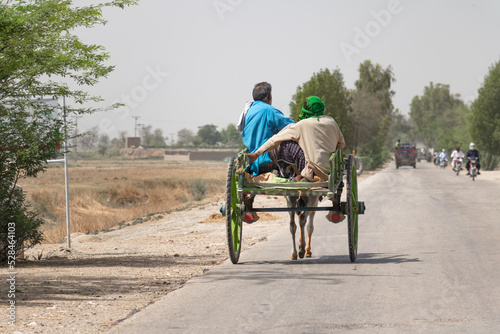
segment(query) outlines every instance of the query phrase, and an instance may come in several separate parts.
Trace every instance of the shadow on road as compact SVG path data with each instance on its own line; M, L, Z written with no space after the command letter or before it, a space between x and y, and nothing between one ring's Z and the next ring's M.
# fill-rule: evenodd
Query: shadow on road
M273 281L288 280L295 280L320 281L330 284L338 284L342 283L344 278L353 276L360 277L364 276L368 277L375 276L393 276L391 275L367 274L366 272L358 271L360 265L369 264L396 264L416 262L420 262L419 258L410 258L405 254L395 254L370 253L359 255L356 262L351 263L348 255L326 256L322 256L318 258L306 258L295 261L289 260L268 260L242 261L235 265L224 266L224 270L209 271L203 276L206 282L225 280L233 280L252 281L258 284L266 284Z
M420 262L419 258L409 258L407 254L395 254L373 253L364 253L362 254L358 254L356 261L353 263L350 260L348 255L322 256L318 258L306 258L295 261L291 260L278 260L256 261L241 261L238 265L261 265L268 264L291 265L327 264L389 264L390 263L395 264L411 262Z
M408 254L396 254L374 253L364 253L362 254L358 254L357 258L356 263L379 264L388 264L390 263L395 264L411 262L422 262L417 258L412 258L408 257Z

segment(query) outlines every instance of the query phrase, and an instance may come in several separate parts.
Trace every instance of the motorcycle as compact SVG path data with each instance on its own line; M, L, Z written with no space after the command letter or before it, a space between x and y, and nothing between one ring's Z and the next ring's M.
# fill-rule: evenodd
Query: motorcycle
M462 158L458 157L459 158L456 158L455 162L455 166L453 170L455 171L457 176L458 176L460 171L462 167Z
M470 162L470 175L473 181L474 181L476 176L477 176L477 162L476 158L469 158Z
M442 158L444 159L440 159L440 163L439 166L444 169L445 168L447 167L447 163L448 159L446 158Z
M435 156L434 159L434 163L436 167L439 167L440 163L439 158L439 156Z

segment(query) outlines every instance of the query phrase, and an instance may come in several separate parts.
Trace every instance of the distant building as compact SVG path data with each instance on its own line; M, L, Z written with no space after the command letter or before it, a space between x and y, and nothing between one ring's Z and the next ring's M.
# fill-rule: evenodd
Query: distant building
M189 161L190 159L190 151L185 149L169 149L164 151L164 160L171 161Z
M175 161L181 161L208 160L221 161L226 160L231 157L236 155L240 150L230 149L169 149L165 151L164 160Z
M140 147L141 143L141 137L126 137L126 148L136 148Z

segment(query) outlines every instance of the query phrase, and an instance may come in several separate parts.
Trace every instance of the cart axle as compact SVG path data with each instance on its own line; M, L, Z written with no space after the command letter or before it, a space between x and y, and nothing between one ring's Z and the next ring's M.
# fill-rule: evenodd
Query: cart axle
M299 209L297 208L254 208L253 211L256 212L279 212L302 211L335 211L334 207L304 207ZM363 214L366 209L364 202L358 202L358 214ZM226 209L224 202L221 206L220 211L225 217ZM341 202L342 213L346 214L345 209L345 202Z
M330 211L334 209L331 207L301 207L299 208L253 208L253 211L258 212L280 212L299 211Z

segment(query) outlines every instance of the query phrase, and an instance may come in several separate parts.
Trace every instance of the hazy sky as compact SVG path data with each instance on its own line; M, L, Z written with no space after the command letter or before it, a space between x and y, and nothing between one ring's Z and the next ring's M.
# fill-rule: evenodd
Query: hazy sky
M360 63L367 59L384 67L391 66L396 80L393 86L395 107L407 114L412 97L422 94L424 87L431 82L450 85L452 93L460 94L467 103L473 100L490 66L500 59L500 1L496 0L266 0L142 0L138 6L122 9L108 9L103 13L109 21L107 25L78 32L84 41L105 46L116 69L108 78L90 90L106 99L107 103L120 102L127 104L125 108L84 117L79 120L79 130L98 125L101 131L115 137L119 131L126 130L130 136L134 135L134 115L139 123L162 129L165 136L176 140L178 130L185 128L197 133L199 125L214 124L219 130L236 121L247 100L251 100L251 92L255 83L268 80L273 86L273 105L289 116L289 103L298 86L309 80L314 73L324 68L339 69L344 76L346 88L351 89L359 76L358 69Z

